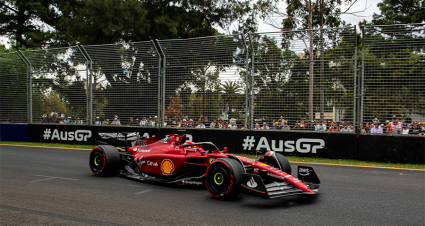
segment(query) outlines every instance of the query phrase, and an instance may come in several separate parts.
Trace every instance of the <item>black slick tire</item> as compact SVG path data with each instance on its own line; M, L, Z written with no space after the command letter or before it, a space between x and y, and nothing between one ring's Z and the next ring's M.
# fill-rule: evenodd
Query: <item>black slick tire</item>
M233 159L227 158L220 158L211 163L207 170L205 179L205 183L208 190L213 197L220 199L231 199L237 197L241 193L242 189L241 183L242 183L243 166L237 161Z
M90 168L93 173L98 176L110 176L114 174L119 170L120 166L120 155L118 150L114 146L110 145L100 145L93 148L90 154L89 161Z
M276 156L282 168L282 172L283 171L286 173L291 175L292 171L291 166L287 158L281 154L279 153L275 153Z

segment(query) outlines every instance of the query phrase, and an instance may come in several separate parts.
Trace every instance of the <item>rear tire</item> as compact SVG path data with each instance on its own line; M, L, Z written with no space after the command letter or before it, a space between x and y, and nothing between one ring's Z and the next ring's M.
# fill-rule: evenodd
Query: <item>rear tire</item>
M120 156L119 152L114 146L110 145L99 145L101 146L96 146L91 152L90 154L89 161L90 168L93 173L94 174L98 176L110 176L114 174L119 170L120 166Z
M237 197L241 192L242 188L241 184L242 182L243 166L237 161L233 159L227 158L221 158L212 162L208 168L206 174L205 183L210 194L214 197L220 199L231 199Z

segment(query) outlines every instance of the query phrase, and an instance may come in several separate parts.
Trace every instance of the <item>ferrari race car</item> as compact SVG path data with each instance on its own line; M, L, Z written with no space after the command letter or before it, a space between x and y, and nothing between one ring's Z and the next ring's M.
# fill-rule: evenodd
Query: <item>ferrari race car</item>
M212 142L186 142L186 135L171 134L167 135L159 135L150 138L142 139L135 133L98 133L103 140L116 142L125 141L125 149L109 145L98 145L90 153L89 162L91 171L98 176L109 176L118 174L122 176L143 181L152 181L171 184L194 186L206 186L211 195L219 199L228 199L238 196L242 191L266 198L274 198L302 194L317 194L320 185L320 181L312 167L304 166L298 166L298 173L297 178L291 175L291 167L289 161L282 155L271 151L264 154L258 161L250 158L231 154L225 154L227 147L220 151ZM127 148L128 140L133 144Z

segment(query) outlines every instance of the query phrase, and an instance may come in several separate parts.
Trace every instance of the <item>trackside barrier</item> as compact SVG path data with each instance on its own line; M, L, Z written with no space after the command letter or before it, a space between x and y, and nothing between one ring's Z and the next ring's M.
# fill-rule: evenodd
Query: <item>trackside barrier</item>
M186 130L132 127L93 126L73 125L34 124L30 124L28 128L28 141L33 142L56 143L85 144L95 144L99 132L138 132L141 136L150 137L159 134L184 133L188 135L188 141L210 141L217 145L220 149L227 147L229 153L246 153L255 154L257 150L259 155L268 150L276 151L288 156L313 157L339 159L354 159L366 161L385 161L397 163L406 163L425 164L425 146L423 137L414 137L406 136L402 137L388 136L358 136L354 134L346 133L325 133L286 131L243 131L233 130L195 129L184 129Z

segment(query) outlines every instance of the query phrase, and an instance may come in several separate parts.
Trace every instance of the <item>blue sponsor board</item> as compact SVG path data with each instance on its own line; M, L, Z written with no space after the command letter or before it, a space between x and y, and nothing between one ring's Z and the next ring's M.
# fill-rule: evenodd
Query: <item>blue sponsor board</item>
M26 124L11 124L3 123L1 124L0 125L0 141L18 141L27 142L28 140L28 125Z

